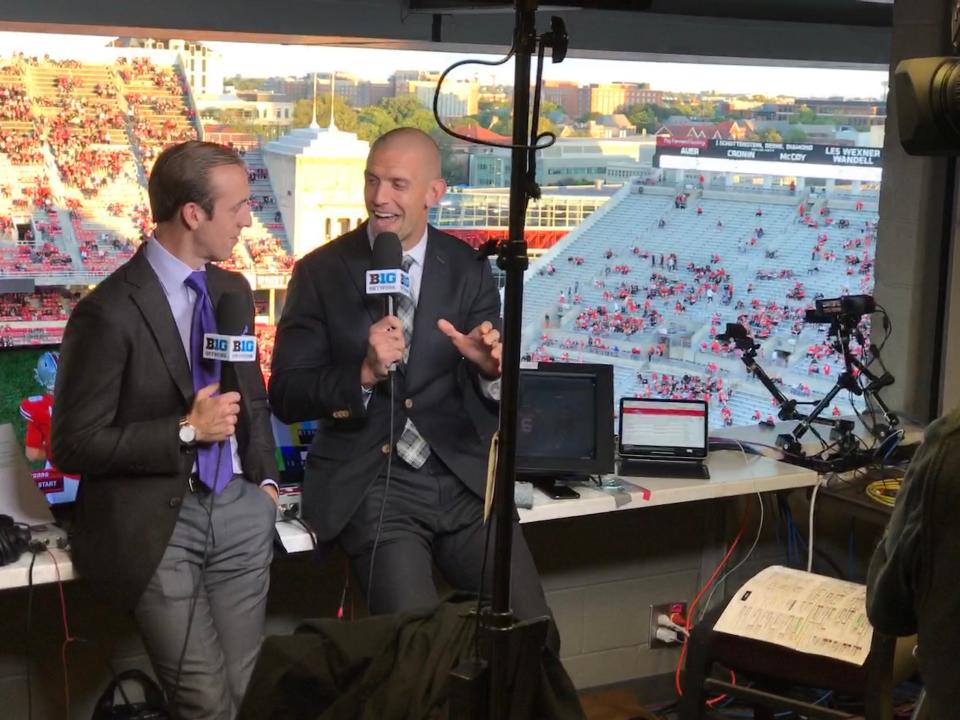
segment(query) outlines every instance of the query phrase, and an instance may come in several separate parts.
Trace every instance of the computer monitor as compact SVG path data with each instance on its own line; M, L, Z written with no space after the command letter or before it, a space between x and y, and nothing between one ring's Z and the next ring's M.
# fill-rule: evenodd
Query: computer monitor
M519 383L518 426L516 469L519 476L535 476L560 479L564 476L582 476L607 474L614 472L614 429L613 366L603 364L541 363L537 369L521 369Z
M300 485L303 481L307 452L317 431L317 421L308 421L289 424L285 424L275 417L271 415L271 421L276 449L276 460L278 471L277 483L281 485Z
M53 408L53 390L59 363L59 345L51 344L8 347L0 349L0 424L12 424L21 451L27 459L34 480L51 506L62 506L75 502L80 477L62 474L49 462L51 420Z

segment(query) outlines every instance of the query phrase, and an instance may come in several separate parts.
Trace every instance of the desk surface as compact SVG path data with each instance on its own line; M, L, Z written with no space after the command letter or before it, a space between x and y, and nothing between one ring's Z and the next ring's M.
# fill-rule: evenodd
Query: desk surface
M519 509L520 523L527 523L702 500L722 498L758 492L765 492L812 486L817 482L817 475L814 471L794 466L766 457L725 450L711 453L707 461L711 475L711 480L607 476L605 483L620 481L620 489L601 488L585 484L576 487L581 497L575 500L554 500L535 489L533 509ZM310 536L301 526L290 522L278 522L276 528L278 538L288 553L309 551L312 547ZM0 568L0 589L26 587L31 556L27 552L17 562ZM63 532L56 527L35 535L40 540L48 539L51 551L59 566L60 578L65 581L76 577L69 555L66 551L56 548L56 540L63 537ZM57 581L57 570L49 552L37 555L33 576L34 585Z
M816 485L818 475L815 471L791 465L766 457L725 450L710 453L707 462L711 476L711 480L693 479L627 477L609 476L603 482L619 481L623 489L600 488L585 483L575 487L582 497L574 500L558 500L550 498L538 490L534 490L534 507L518 510L521 523L541 521L695 501L721 498L757 492L768 492Z

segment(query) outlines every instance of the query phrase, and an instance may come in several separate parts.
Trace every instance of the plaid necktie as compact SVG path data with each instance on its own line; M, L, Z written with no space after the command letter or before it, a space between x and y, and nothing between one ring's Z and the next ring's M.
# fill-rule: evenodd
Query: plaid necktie
M203 358L203 333L215 333L217 329L212 304L207 291L205 271L196 271L189 276L183 283L195 291L196 295L191 325L190 342L191 370L194 390L197 391L220 380L221 363L216 360L207 360ZM198 470L201 481L215 493L219 494L230 481L233 474L231 453L223 453L224 447L228 442L198 446L197 455Z
M408 417L396 447L398 456L411 467L417 469L423 466L430 454L430 447L413 424L412 420ZM413 300L401 294L397 300L397 315L402 323L405 343L404 358L404 364L408 359L412 338L416 306ZM408 272L414 260L406 254L402 260L401 266L404 272Z

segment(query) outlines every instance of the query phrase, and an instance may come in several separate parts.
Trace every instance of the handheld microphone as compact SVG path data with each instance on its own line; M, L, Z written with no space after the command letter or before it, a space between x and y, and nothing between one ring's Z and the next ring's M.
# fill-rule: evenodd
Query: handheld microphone
M378 234L374 241L372 267L366 274L366 295L385 295L384 315L396 315L395 304L396 297L399 293L413 299L409 274L402 270L402 248L398 235L386 232Z
M237 391L238 387L235 369L231 366L237 362L257 362L256 337L248 334L248 301L241 292L227 292L222 295L216 308L216 316L218 333L204 333L203 356L206 359L218 360L222 363L220 392Z

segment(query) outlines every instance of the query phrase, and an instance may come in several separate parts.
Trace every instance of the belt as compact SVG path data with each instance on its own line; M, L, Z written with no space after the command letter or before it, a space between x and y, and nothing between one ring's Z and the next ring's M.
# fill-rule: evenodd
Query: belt
M211 493L211 490L206 484L201 481L198 473L191 473L188 477L188 488L191 493L205 495Z
M191 473L188 477L188 489L191 493L203 495L210 494L212 491L200 478L198 473ZM241 473L234 473L231 478L231 482L238 479L244 479L245 476Z

